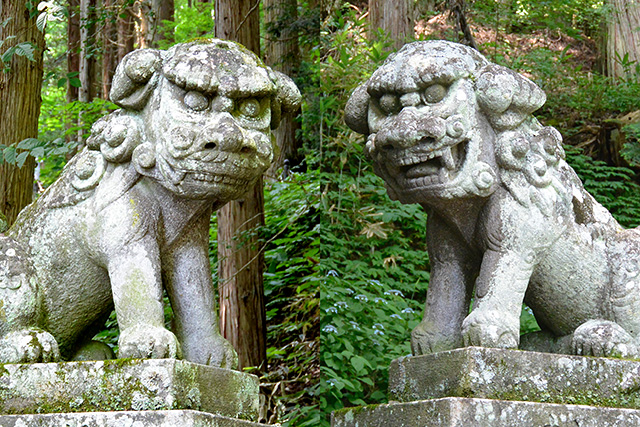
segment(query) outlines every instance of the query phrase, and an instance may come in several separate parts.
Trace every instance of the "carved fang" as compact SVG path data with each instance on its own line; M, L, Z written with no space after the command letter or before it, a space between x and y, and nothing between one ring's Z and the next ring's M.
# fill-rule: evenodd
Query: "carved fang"
M449 170L451 171L455 170L455 162L451 149L451 147L446 147L442 149L442 153L441 157L443 165Z

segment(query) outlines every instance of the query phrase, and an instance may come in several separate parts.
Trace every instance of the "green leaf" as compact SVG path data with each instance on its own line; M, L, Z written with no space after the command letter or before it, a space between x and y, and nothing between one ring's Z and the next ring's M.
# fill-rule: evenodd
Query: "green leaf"
M19 168L21 168L24 164L26 160L29 155L29 152L25 151L20 153L19 153L16 159L16 163Z
M15 54L20 56L24 56L25 57L31 61L35 61L34 53L35 49L35 45L33 43L29 42L22 42L24 43L20 43L15 46Z
M60 78L57 82L57 87L59 88L63 87L66 83L67 79L63 77L64 78Z
M18 143L15 148L21 149L30 150L37 146L40 142L38 139L34 138L26 138Z
M30 152L32 156L36 158L41 158L45 157L45 147L41 146L40 146L33 148Z
M36 21L36 26L40 31L44 31L45 27L46 27L48 14L46 10L38 15L38 17Z
M71 78L70 77L69 82L72 87L80 88L81 87L81 83L80 79L76 78Z
M5 163L10 164L14 164L16 159L16 151L14 147L5 147L3 151L3 155Z
M1 61L7 63L11 62L11 60L15 52L15 46L14 46L10 48L0 57Z

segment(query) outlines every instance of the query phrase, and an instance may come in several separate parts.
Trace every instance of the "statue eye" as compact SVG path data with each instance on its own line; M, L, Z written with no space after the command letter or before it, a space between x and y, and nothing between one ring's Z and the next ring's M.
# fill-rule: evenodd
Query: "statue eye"
M388 115L394 114L398 113L401 109L401 104L398 97L392 94L385 94L380 97L379 102L380 108Z
M260 103L257 99L253 98L248 98L241 101L239 105L238 110L240 113L242 115L249 118L255 118L259 117L261 112Z
M199 92L195 91L190 91L185 94L184 99L184 103L191 109L195 111L202 111L208 108L209 104L209 99L203 94Z
M444 98L447 93L447 88L440 84L433 84L425 89L422 94L423 101L428 104L431 104L439 102Z

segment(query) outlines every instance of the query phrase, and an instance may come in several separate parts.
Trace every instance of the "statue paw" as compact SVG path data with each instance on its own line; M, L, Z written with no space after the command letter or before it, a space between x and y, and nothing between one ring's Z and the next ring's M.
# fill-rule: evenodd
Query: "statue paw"
M460 347L462 344L459 333L455 336L445 336L431 324L423 321L414 328L411 334L411 349L414 356L449 350Z
M620 326L614 322L603 320L589 320L577 328L573 334L572 345L573 353L579 355L603 357L633 358L640 356L638 347L633 337Z
M236 369L238 365L238 357L236 352L231 343L224 339L221 335L217 335L214 340L213 349L206 364L212 366L228 369Z
M165 328L146 325L141 325L121 331L118 343L119 347L118 358L152 358L156 359L161 358L181 358L181 352L180 345L175 335Z
M504 348L517 348L519 341L519 318L514 319L507 313L494 310L481 310L475 309L463 320L462 331L463 340L465 346L474 346Z
M26 329L24 330L10 332L0 339L0 362L5 363L23 363L52 362L60 360L60 354L58 345L55 339L50 333L35 329Z

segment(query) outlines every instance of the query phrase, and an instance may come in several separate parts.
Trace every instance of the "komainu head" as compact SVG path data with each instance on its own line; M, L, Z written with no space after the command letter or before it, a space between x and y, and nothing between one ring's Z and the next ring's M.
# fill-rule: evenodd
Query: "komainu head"
M473 48L445 41L427 41L408 44L390 58L364 83L354 91L346 107L346 122L354 130L368 136L366 151L373 160L376 173L384 178L390 196L406 203L429 203L433 200L475 196L488 197L502 181L521 203L529 204L530 186L537 188L547 187L558 173L559 162L563 157L560 135L555 129L541 126L531 114L546 102L545 94L529 79L504 67L491 63ZM537 200L545 197L532 196Z
M298 89L288 77L267 67L251 52L235 43L213 38L177 45L166 51L147 49L134 51L126 56L116 70L110 95L112 101L124 108L94 123L88 144L89 151L78 161L76 176L72 184L80 192L96 187L109 164L130 163L139 176L150 177L178 196L195 199L214 199L222 203L240 197L267 169L273 157L273 148L270 129L277 127L281 114L294 111L301 101Z

